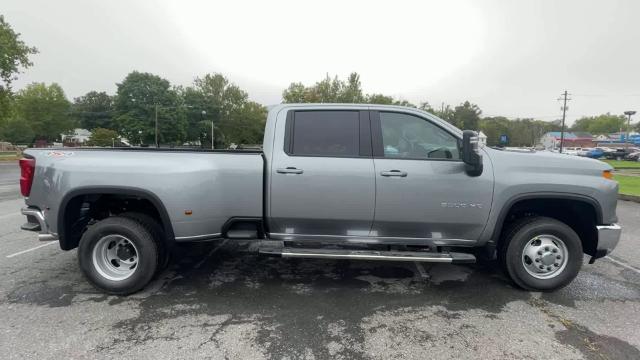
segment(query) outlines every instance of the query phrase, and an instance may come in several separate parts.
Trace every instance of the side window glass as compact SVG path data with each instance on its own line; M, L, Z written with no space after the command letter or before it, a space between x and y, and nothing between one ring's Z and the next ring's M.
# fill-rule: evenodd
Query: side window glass
M359 111L299 111L294 113L293 133L292 142L293 140L292 152L294 155L315 156L358 157L359 151Z
M460 155L459 142L454 136L436 125L426 120L416 116L400 113L384 112L380 112L380 119L384 152L384 157L391 158L426 159L443 159L460 160Z

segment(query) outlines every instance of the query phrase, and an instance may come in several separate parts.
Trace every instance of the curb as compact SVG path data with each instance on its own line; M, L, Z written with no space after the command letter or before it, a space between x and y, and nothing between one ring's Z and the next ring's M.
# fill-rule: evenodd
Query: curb
M622 194L618 194L618 199L621 200L630 201L638 203L640 203L640 196L634 195Z

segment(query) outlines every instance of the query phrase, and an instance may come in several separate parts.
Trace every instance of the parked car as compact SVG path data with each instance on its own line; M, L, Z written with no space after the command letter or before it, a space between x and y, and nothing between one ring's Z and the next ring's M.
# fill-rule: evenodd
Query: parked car
M604 157L607 159L612 160L621 160L625 158L630 152L628 149L624 148L617 148L610 151L608 151L604 153Z
M571 155L578 156L580 151L583 149L579 147L568 147L563 149L562 153L567 155Z
M512 280L523 289L549 291L565 286L575 278L583 263L583 252L596 259L611 253L620 238L621 228L616 223L617 183L611 179L611 166L603 162L546 152L498 150L480 146L475 131L463 131L426 112L405 107L374 105L282 104L269 109L262 150L190 150L137 148L107 149L28 149L21 161L21 190L27 206L21 210L28 220L22 229L39 232L41 240L57 240L62 250L78 249L79 267L89 281L108 294L130 294L143 288L167 263L168 254L177 243L220 239L255 241L260 254L298 258L355 259L451 263L472 263L477 257L496 258Z
M591 150L594 150L591 148L578 148L575 155L582 156L586 157Z
M599 148L592 148L588 150L584 156L597 159L602 157L603 155L604 157L604 150L603 150Z
M631 153L625 156L624 160L635 161L640 161L640 151L636 151L636 152Z

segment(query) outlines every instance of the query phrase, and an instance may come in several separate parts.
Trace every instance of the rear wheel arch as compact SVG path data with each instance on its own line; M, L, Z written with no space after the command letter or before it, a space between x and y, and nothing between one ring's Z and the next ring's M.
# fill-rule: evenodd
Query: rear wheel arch
M121 199L138 199L139 201L148 203L152 207L158 222L162 227L166 235L165 240L167 246L171 246L174 241L175 237L171 221L165 206L158 196L152 192L144 189L129 187L82 187L68 192L63 198L58 209L57 224L57 230L60 241L60 247L64 250L70 250L77 247L82 233L86 228L86 224L77 222L79 215L73 213L81 210L82 205L88 201L101 201L100 199L112 198Z
M602 223L602 214L599 203L593 198L581 194L544 192L545 193L530 193L514 196L506 202L497 219L491 238L499 247L512 222L528 215L546 216L560 221L568 225L580 236L584 252L590 255L595 255L597 243L597 232L595 225Z

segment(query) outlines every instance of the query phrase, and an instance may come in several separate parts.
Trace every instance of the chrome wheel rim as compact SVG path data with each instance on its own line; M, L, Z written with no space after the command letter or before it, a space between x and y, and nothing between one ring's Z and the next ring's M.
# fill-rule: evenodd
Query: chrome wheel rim
M527 242L523 250L521 258L525 270L532 276L539 279L550 279L556 277L565 269L568 262L568 250L564 242L559 238L553 235L544 234L536 236Z
M126 279L133 275L137 269L138 261L138 251L134 244L127 238L121 235L106 235L98 240L94 247L92 256L94 267L99 274L105 278L112 281L121 281Z

